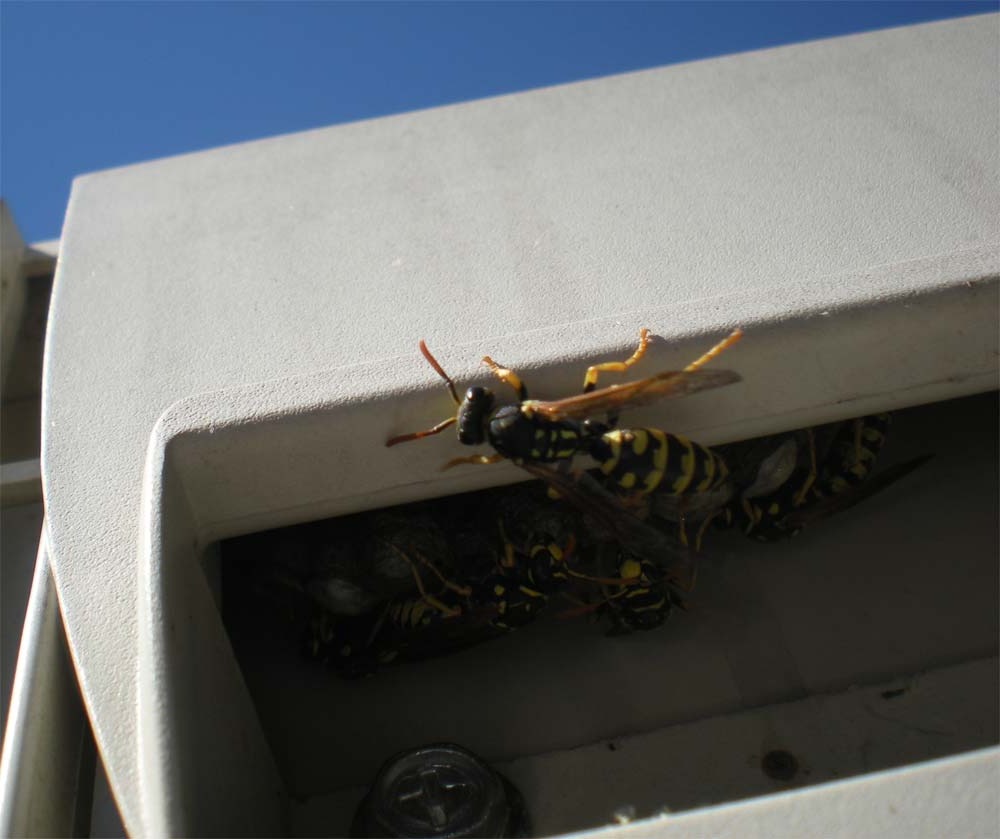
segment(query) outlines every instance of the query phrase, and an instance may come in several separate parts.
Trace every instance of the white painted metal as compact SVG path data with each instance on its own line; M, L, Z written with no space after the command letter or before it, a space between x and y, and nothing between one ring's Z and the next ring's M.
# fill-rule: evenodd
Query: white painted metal
M706 443L996 387L1000 148L996 118L998 16L989 15L695 63L301 134L85 176L74 184L61 250L45 370L43 461L51 560L83 691L126 824L135 833L274 831L282 826L281 784L195 555L217 536L513 479L512 470L436 472L455 444L444 438L396 451L380 447L389 434L429 425L452 407L414 347L424 337L458 380L481 374L476 361L486 351L529 372L541 395L576 388L583 359L620 355L644 325L665 339L651 351L650 369L685 362L736 323L748 336L724 361L744 374L745 384L670 407L671 428L698 432ZM201 754L176 748L211 733Z
M786 836L801 839L827 839L834 836L873 837L880 839L936 839L943 835L982 839L995 838L1000 817L997 790L1000 785L1000 749L990 748L975 753L816 788L637 824L619 834L620 839L670 839L708 834L719 839Z
M0 763L0 835L24 837L85 836L90 824L95 761L94 745L70 660L43 537L40 543L31 594L25 619Z
M929 672L915 677L693 721L569 749L531 755L497 765L524 793L536 836L550 836L612 824L615 812L631 812L633 819L647 819L644 832L665 836L716 835L723 823L737 836L877 835L878 829L891 824L886 836L990 836L988 831L968 829L970 825L996 825L996 748L980 773L969 772L966 793L951 800L940 794L927 801L925 786L900 784L906 795L880 799L891 767L915 765L942 754L979 749L984 739L980 728L996 706L996 691L982 692L982 686L998 676L996 657ZM347 835L354 812L368 788L362 785L320 794L293 810L293 836ZM841 790L854 790L853 796L882 804L879 814L845 811L834 814L820 806L837 782L859 773L859 760L869 761L869 771ZM789 781L770 778L761 770L765 754L774 749L787 750L798 761L798 771ZM763 819L786 818L789 807L798 807L798 815L782 828L762 833L758 826ZM919 812L924 824L914 832L912 819ZM861 792L869 782L879 793ZM765 796L756 807L744 802ZM927 746L936 737L941 751ZM667 811L670 819L656 818Z

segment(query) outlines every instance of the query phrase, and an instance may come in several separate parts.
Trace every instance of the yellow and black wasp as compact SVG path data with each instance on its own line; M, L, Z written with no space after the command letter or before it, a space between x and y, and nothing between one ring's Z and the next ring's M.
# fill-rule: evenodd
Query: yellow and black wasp
M874 465L884 445L891 423L891 415L884 413L866 416L824 427L811 428L779 437L774 453L761 461L752 485L742 487L723 511L720 524L736 526L746 535L760 541L775 541L795 534L805 526L847 509L872 496L923 464L928 458L924 456L897 465L873 475ZM783 451L791 455L780 456Z
M377 609L362 615L338 616L324 610L316 610L310 620L303 642L303 650L308 658L321 661L346 678L355 678L372 674L381 666L397 661L434 657L459 650L500 634L481 614L477 620L468 615L469 594L456 587L430 597L419 593L400 595L385 602Z
M418 505L414 511L385 511L363 515L379 532L376 544L385 555L383 563L398 566L397 576L410 575L408 590L382 600L362 613L337 611L318 601L302 638L305 657L321 660L345 678L368 675L389 662L416 660L443 655L508 633L534 621L552 598L569 583L574 542L572 521L565 508L550 501L538 487L530 486L495 490ZM435 537L448 533L446 544Z
M547 604L550 596L563 588L560 567L568 562L568 552L547 545L544 549L550 556L544 563L536 551L529 566L502 566L483 577L444 583L432 592L424 585L416 592L392 598L365 615L337 616L325 610L316 610L307 629L304 647L307 656L324 662L346 678L369 675L381 666L397 661L410 661L439 656L499 637L534 621Z
M676 582L666 575L656 564L624 554L620 562L618 572L622 581L614 590L605 589L606 597L603 607L610 613L613 623L611 634L621 634L633 631L648 631L661 627L676 607L684 608L684 602Z
M610 616L613 623L611 634L653 629L662 626L675 607L683 607L684 600L695 584L697 552L674 535L674 529L655 525L645 506L606 488L600 481L600 473L570 473L528 463L525 468L552 488L558 495L582 514L585 531L590 534L590 548L597 565L584 572L569 570L569 575L578 585L589 586L598 598L561 614L567 616L591 613Z
M596 593L600 601L615 600L614 608L600 610L612 614L617 627L648 628L661 624L676 601L671 574L684 575L692 566L689 553L668 536L644 522L589 475L560 472L531 463L525 467L561 495L557 504L537 484L487 491L485 499L443 499L447 512L478 507L482 513L472 523L482 534L477 540L460 530L460 545L453 542L439 558L449 557L450 580L423 551L396 542L392 548L412 571L414 589L386 600L364 614L337 615L324 608L316 609L303 638L306 657L322 660L345 678L366 675L389 663L435 657L496 638L534 622L556 596L579 606ZM600 548L607 548L612 556L644 557L614 567L594 564ZM399 527L395 532L419 534L423 531ZM583 551L577 532L586 545L587 560L580 557ZM488 568L481 565L481 557L492 557ZM494 515L493 528L484 523Z
M482 360L498 379L514 389L518 402L497 407L494 394L487 388L471 386L460 400L454 383L421 340L421 353L445 382L457 407L456 414L428 430L392 437L385 445L389 446L434 435L457 423L459 442L468 445L490 444L495 454L452 459L443 468L465 463L487 464L509 459L520 465L565 462L582 453L597 461L605 475L626 492L650 492L663 484L676 494L702 491L725 479L725 465L712 452L684 438L658 429L615 429L620 411L625 405L641 405L661 399L681 397L741 381L734 371L700 369L741 338L741 330L736 330L681 371L666 371L639 381L595 389L600 372L624 372L645 355L649 341L648 330L642 329L638 348L626 361L597 364L587 368L582 394L555 401L531 400L520 376L487 357ZM607 418L602 422L593 418L603 413Z

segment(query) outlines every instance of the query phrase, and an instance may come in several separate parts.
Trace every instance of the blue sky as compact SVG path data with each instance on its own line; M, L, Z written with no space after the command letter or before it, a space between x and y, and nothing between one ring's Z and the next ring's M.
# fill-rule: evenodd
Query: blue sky
M195 150L338 123L677 62L869 30L996 10L999 2L589 2L336 3L332 2L27 2L0 0L0 186L28 242L58 237L72 178L82 173Z

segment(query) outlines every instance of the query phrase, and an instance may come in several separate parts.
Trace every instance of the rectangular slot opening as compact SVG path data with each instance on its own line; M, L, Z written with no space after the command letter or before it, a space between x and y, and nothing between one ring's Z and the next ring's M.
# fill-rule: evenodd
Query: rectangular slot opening
M398 752L435 742L455 742L481 756L510 779L525 797L535 836L611 825L615 817L684 811L955 754L997 743L997 393L898 411L875 473L927 453L933 458L885 490L782 541L759 543L731 531L708 530L689 604L656 630L608 635L609 624L553 596L541 617L513 633L437 656L437 637L413 659L383 664L370 677L348 679L302 652L304 632L317 595L306 588L330 569L364 576L375 545L401 528L461 584L472 574L439 553L439 541L499 546L494 514L537 491L518 485L233 538L219 543L222 618L289 799L288 828L292 835L344 835L379 765ZM371 608L347 590L328 587L320 596ZM397 595L416 598L403 579Z

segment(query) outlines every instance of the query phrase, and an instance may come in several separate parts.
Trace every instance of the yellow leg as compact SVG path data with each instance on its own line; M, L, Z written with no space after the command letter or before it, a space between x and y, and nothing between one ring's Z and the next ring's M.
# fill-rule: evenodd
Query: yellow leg
M641 578L637 577L601 577L588 575L570 570L566 570L568 574L576 579L599 584L606 586L629 587L637 584ZM620 596L622 592L613 596Z
M449 461L442 467L442 471L461 464L473 464L486 465L498 463L505 459L503 455L497 454L488 456L482 455L456 458Z
M437 577L444 587L462 596L467 596L472 593L470 587L461 586L451 581L447 578L428 560L423 557L417 552L415 552L420 562L432 572Z
M678 537L681 544L685 547L689 547L689 541L686 528L686 520L685 515L681 514L678 521Z
M815 439L813 429L811 428L807 430L809 448L810 468L807 478L802 487L794 497L794 505L799 506L803 504L807 495L813 486L817 477L817 469Z
M502 520L498 522L503 547L503 557L500 562L501 568L506 569L510 569L514 567L516 562L514 546L507 538Z
M706 364L742 338L742 330L736 329L728 336L718 343L696 360L684 368L684 372L693 372Z
M630 358L622 362L608 362L590 366L585 374L583 393L589 393L595 389L600 372L625 372L628 368L636 363L645 355L649 342L649 329L643 328L640 332L640 339L639 346Z
M517 393L519 400L523 401L527 399L527 389L518 375L513 371L497 364L491 357L487 356L482 359L483 363L487 365L493 374L504 383L512 387Z
M854 443L855 461L853 467L862 463L863 454L862 449L862 443L863 423L861 419L854 419Z
M685 584L677 577L672 575L666 579L667 583L674 586L675 588L688 594L692 592L696 584L698 567L695 564L691 569L689 578Z
M447 606L436 597L428 592L424 585L420 574L412 558L396 545L386 542L389 547L409 564L415 583L422 599L448 617L454 617L461 614L461 610ZM415 551L414 552L419 562L434 573L445 587L463 596L467 596L471 592L468 588L458 586L445 578L431 562Z
M716 518L720 511L715 511L706 517L700 526L697 532L695 544L695 551L700 553L702 549L702 542L706 531L710 523Z

